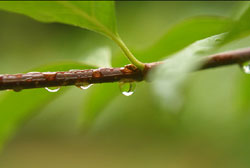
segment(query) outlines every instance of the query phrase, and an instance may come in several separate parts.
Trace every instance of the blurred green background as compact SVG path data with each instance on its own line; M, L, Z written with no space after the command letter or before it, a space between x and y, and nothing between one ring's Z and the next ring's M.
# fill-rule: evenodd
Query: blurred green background
M151 91L151 83L137 83L136 91L131 97L126 97L119 93L118 84L109 84L95 85L87 90L81 90L72 86L66 93L61 95L44 106L35 111L34 115L21 126L17 133L5 147L0 157L0 168L29 168L34 167L38 168L95 167L141 167L145 168L166 167L177 168L190 167L250 167L250 121L248 99L250 79L249 75L243 73L238 65L191 73L185 85L185 99L183 108L178 113L171 113L158 106L158 100ZM75 27L56 23L50 24L41 23L22 15L0 11L0 73L19 73L52 62L70 60L82 60L92 52L101 47L111 47L114 66L121 66L128 63L127 59L122 57L120 49L109 39L93 32ZM126 2L116 2L116 11L119 33L131 50L142 50L154 44L174 25L192 16L207 15L230 17L242 6L242 2ZM98 98L105 94L118 94L99 109L100 114L94 122L86 127L82 123L83 117L87 110L86 105L99 106ZM246 37L220 50L228 50L243 46L247 47L250 38ZM152 54L150 59L157 61ZM6 110L10 114L15 112ZM141 57L142 61L148 59ZM16 106L12 103L8 106ZM92 95L91 102L88 100Z

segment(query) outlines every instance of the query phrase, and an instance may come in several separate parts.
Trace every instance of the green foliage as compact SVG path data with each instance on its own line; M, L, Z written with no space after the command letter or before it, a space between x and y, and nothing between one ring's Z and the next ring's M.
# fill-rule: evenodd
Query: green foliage
M250 29L250 21L249 23L250 17L250 4L249 2L245 2L242 10L240 10L240 15L239 17L234 20L236 20L227 36L225 40L225 43L228 42L235 40L239 38L245 37L245 36L249 35Z
M1 98L0 104L1 108L0 115L0 148L2 148L3 143L17 130L21 123L22 123L29 118L34 115L34 112L38 110L47 104L53 99L57 97L65 92L66 88L61 88L60 92L52 94L44 89L40 89L24 90L18 93L11 91L5 93L1 95L0 100ZM52 71L66 71L72 69L79 69L95 68L92 66L86 65L82 63L74 62L67 62L65 63L61 63L46 65L42 67L31 70L34 71L39 71L43 72Z
M201 63L200 58L214 52L218 47L218 43L224 44L219 47L223 47L230 42L234 44L234 40L243 37L247 36L250 28L249 21L250 11L247 7L238 19L219 16L197 16L185 19L169 28L163 36L149 47L139 50L133 49L136 56L145 62L158 61L167 57L166 63L154 71L151 76L155 81L151 86L158 102L164 106L167 111L178 112L184 100L184 92L183 88L190 72L199 67ZM118 35L116 28L116 23L114 9L114 2L88 1L61 1L33 2L35 1L19 2L6 1L0 3L0 9L22 14L43 22L55 22L62 23L89 29L107 36L114 40L118 44L133 63L140 65ZM0 95L0 146L15 132L22 123L35 114L37 110L48 104L51 100L64 93L65 88L56 93L49 93L43 89L34 89L32 90L26 90L19 93L9 92ZM101 85L93 86L83 102L83 107L81 116L83 127L88 128L92 126L95 122L100 113L104 111L108 104L112 104L112 100L118 96L119 90L117 84L103 84ZM58 71L73 69L86 69L100 67L111 67L111 52L109 48L98 48L86 58L82 59L87 65L80 63L69 62L54 64L50 66L44 66L31 71ZM125 61L120 57L120 52L115 55L113 64L119 65ZM148 110L152 102L151 95L147 92L147 104L143 110ZM242 96L245 100L242 106L248 107L249 93ZM128 111L132 109L139 109L144 102L142 101L138 107L137 104L127 107ZM249 85L249 80L243 82L245 90ZM150 120L152 117L150 112L145 120ZM135 112L129 114L133 116ZM138 118L143 118L141 114ZM145 98L141 95L140 99ZM217 35L226 32L226 34Z
M141 69L144 67L142 63L136 59L133 55L129 50L116 31L116 26L114 10L114 1L107 2L109 1L98 2L100 1L86 1L82 2L74 1L65 1L43 2L30 1L26 2L9 2L5 1L0 3L0 9L3 9L27 15L38 20L45 22L55 22L64 23L89 29L97 32L102 33L116 42L118 46L119 46L130 61L136 66Z
M44 22L56 22L68 24L85 28L99 32L106 34L104 35L112 36L116 34L116 26L114 8L114 2L110 1L111 2L87 1L82 2L76 1L56 1L42 2L32 1L22 2L14 1L16 2L10 1L5 1L0 3L0 9L8 10L9 11L27 15L37 20Z
M156 61L183 49L184 48L198 40L199 40L218 34L228 31L234 22L230 19L225 17L211 16L199 16L195 17L189 18L175 25L169 29L161 39L151 46L140 52L138 54L140 58L146 61L144 62ZM154 55L154 57L151 56Z
M195 16L197 17L192 17L184 20L176 24L169 28L163 36L156 42L152 45L142 50L135 50L134 53L139 59L145 62L151 62L158 61L165 58L176 52L181 50L198 40L199 40L218 34L223 33L230 30L234 22L230 19L225 17L215 16ZM120 54L114 61L116 65L122 66L126 62L122 59Z
M190 72L195 70L203 61L198 61L200 56L206 56L217 50L224 45L238 38L246 36L250 29L249 20L250 15L249 14L250 8L248 7L243 13L242 15L235 23L231 28L226 24L224 22L220 22L222 26L218 30L214 30L210 28L205 31L208 32L213 33L213 31L228 30L229 32L224 35L219 36L213 36L206 39L195 42L195 43L174 55L169 59L167 59L165 64L158 68L156 70L153 74L151 74L152 78L156 81L153 87L156 93L160 96L161 104L165 106L165 108L170 108L170 111L177 111L180 109L182 102L180 94L180 84L183 84L186 78ZM190 31L194 34L197 33ZM198 34L198 36L202 34Z
M218 35L212 36L207 38L196 42L179 52L175 54L168 59L166 59L164 64L156 68L150 75L151 80L155 81L153 84L153 88L155 92L158 96L160 101L159 101L165 108L169 108L169 110L175 112L179 110L182 104L182 100L180 94L181 86L189 74L191 72L195 70L200 66L202 62L201 60L202 56L207 55L219 45L218 41L222 40L225 34L220 34L222 35Z

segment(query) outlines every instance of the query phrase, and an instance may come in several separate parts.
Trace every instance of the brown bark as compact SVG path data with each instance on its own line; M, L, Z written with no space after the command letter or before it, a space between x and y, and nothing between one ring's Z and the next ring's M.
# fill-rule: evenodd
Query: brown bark
M143 72L137 68L133 65L126 65L125 67L117 68L103 68L95 69L79 70L75 70L60 72L34 72L23 74L17 74L11 75L7 74L3 75L0 75L0 90L11 89L15 91L19 91L23 89L40 88L58 86L66 86L73 85L80 86L88 84L102 83L123 81L124 82L142 81L150 70L163 62L154 62L145 64L145 68ZM217 54L206 57L201 69L205 69L223 66L227 65L236 64L242 63L250 60L250 48L238 50L222 53Z

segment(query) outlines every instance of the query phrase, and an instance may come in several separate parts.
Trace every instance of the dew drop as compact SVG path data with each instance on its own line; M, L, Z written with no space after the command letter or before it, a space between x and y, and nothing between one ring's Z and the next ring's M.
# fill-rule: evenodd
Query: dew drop
M45 87L46 90L50 92L56 92L60 90L60 87L55 88L51 88Z
M125 82L120 82L119 85L120 90L123 95L127 96L131 96L134 92L136 87L136 83L134 82L127 82L123 83Z
M85 90L91 87L93 84L89 84L85 83L87 84L77 85L77 87L83 90Z
M250 74L250 64L246 64L245 66L244 64L242 65L241 66L243 70L246 74Z

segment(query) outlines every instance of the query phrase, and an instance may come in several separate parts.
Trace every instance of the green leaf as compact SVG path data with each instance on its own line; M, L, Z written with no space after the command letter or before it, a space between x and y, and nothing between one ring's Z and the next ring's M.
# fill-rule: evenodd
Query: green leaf
M191 50L189 52L189 47L178 53L174 57L167 61L167 63L157 70L158 75L154 74L157 78L155 83L153 87L156 93L162 101L162 105L168 108L173 111L178 111L179 107L181 107L182 102L181 95L182 90L180 89L183 83L187 77L188 73L194 70L197 66L197 57L201 54L196 54L198 49L199 51L199 41L190 46ZM225 46L228 43L238 38L243 37L249 33L250 24L249 23L250 15L250 11L248 6L241 15L236 21L232 21L228 20L228 23L224 22L221 26L220 31L227 31L230 33L226 33L217 48ZM212 34L214 30L211 29L215 28L211 25L206 28L208 33L211 31ZM210 50L209 48L213 49L213 42L209 42L208 47L208 51ZM176 49L169 49L166 53L170 53ZM174 44L176 38L172 38ZM230 22L233 26L229 26ZM192 34L196 34L194 31ZM221 21L217 23L222 23ZM214 41L216 45L217 42ZM161 45L164 46L164 43ZM199 37L199 32L198 35Z
M132 63L139 68L143 70L144 66L143 63L136 59L119 36L116 30L116 24L114 8L114 1L37 1L30 1L22 2L14 1L16 2L8 1L2 1L0 4L0 9L8 10L9 11L24 14L29 16L40 21L47 22L56 22L68 24L85 28L104 34L113 40L123 51L126 56L130 61Z
M196 42L192 44L183 50L173 55L168 59L166 59L164 64L158 67L150 73L150 78L154 81L152 86L155 93L158 97L159 101L163 107L168 109L171 111L175 112L179 110L182 104L181 94L181 90L183 83L189 74L200 66L202 62L201 60L201 56L207 54L218 45L218 41L224 37L224 33L220 35L216 35Z
M0 9L27 15L37 20L44 22L56 22L68 24L81 27L82 28L86 28L97 32L102 33L110 37L116 35L116 24L114 8L114 1L27 1L23 2L19 1L0 1Z
M0 149L2 148L4 143L8 140L10 136L14 134L14 133L24 121L34 115L34 112L38 110L44 106L52 100L63 93L66 89L62 88L59 92L55 93L51 93L43 89L36 89L24 90L20 92L7 91L0 96L0 108L1 106L0 115ZM49 65L31 70L34 71L64 71L72 69L82 69L93 68L93 67L86 65L82 63L74 62L64 63L58 63Z
M146 49L140 53L140 51L137 55L146 62L149 62L156 61L174 53L181 50L191 44L198 40L199 40L218 34L223 33L229 30L231 25L233 24L232 20L229 19L224 17L214 16L197 16L185 20L176 25L169 29L163 37L157 42L150 47Z
M224 17L214 16L198 16L189 18L175 25L168 30L167 31L164 36L151 46L140 51L132 51L136 57L144 62L151 62L158 61L161 59L165 58L165 57L183 49L196 41L218 34L228 31L233 23L233 21L229 19ZM127 63L127 60L123 59L124 58L120 56L116 56L116 60L113 61L115 66L121 66Z
M229 42L246 36L249 35L250 31L250 3L248 2L244 2L243 5L244 5L240 11L239 12L239 17L238 17L233 25L233 26L228 34L225 38L224 42L222 44L228 43Z

